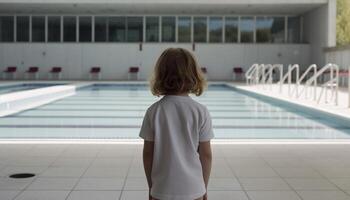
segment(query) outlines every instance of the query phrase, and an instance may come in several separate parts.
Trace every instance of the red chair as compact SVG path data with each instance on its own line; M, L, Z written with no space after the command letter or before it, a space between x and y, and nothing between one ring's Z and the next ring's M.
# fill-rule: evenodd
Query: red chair
M137 66L131 66L133 67L129 67L128 80L139 80L139 67Z
M243 78L243 72L244 74L243 68L239 67L234 67L233 70L233 80L236 80L236 82L239 78L240 82Z
M62 67L60 67L54 66L56 67L52 67L51 71L50 69L51 79L53 79L56 74L58 80L59 80L61 79Z
M31 68L30 66L26 72L27 77L28 79L30 75L34 75L32 76L36 79L40 78L39 77L39 72L38 74L39 70L39 67L35 66L31 66Z
M3 71L4 79L6 79L8 75L11 75L12 77L12 79L16 79L17 67L15 66L9 66Z
M95 66L96 67L91 67L90 72L90 79L93 79L95 76L99 81L100 79L100 77L101 67Z

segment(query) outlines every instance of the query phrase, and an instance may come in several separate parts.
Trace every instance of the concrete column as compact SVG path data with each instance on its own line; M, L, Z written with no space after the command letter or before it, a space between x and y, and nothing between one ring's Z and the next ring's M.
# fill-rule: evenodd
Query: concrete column
M329 0L328 7L328 31L327 29L328 35L327 42L327 46L330 47L336 46L336 29L337 7L337 0Z

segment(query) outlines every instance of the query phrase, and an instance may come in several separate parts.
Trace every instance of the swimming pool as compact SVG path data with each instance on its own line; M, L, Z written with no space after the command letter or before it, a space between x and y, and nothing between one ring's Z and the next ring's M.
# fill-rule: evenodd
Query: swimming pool
M44 83L24 83L26 84L21 84L7 85L1 86L0 84L0 95L16 92L29 90L34 89L35 89L52 86L58 85L62 85L62 84Z
M75 95L60 100L37 108L6 117L0 118L0 138L5 139L137 139L144 114L147 108L158 99L149 92L147 85L113 84L96 84L79 89ZM339 120L332 119L328 116L305 109L284 104L278 101L261 98L224 85L211 85L208 90L203 96L193 98L206 105L211 113L216 139L346 139L350 138L350 123Z

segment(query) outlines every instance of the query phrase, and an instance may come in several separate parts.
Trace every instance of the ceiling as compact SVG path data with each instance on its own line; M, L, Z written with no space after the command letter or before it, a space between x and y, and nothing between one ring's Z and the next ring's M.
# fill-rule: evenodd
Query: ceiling
M259 4L231 4L227 3L213 4L185 3L104 3L80 3L76 4L68 3L0 3L0 13L13 14L13 13L20 14L95 14L99 15L116 14L125 14L129 15L136 14L207 14L234 14L242 14L267 15L271 14L278 15L278 14L299 15L317 8L326 4L322 3L291 3L269 4L265 3Z

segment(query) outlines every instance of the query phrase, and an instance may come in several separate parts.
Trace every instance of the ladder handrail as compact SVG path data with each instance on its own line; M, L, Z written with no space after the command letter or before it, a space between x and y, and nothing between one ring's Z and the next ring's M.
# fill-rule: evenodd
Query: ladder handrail
M312 69L314 70L314 76L317 72L317 65L315 64L313 64L308 67L308 68L302 75L299 79L299 83L300 83L305 79Z
M298 94L299 86L299 82L300 66L297 64L293 64L295 65L289 65L288 67L288 71L284 77L283 78L283 82L280 83L280 86L281 88L285 81L285 79L289 78L288 79L288 95L291 96L292 96L293 92L296 91L296 95ZM291 91L292 81L292 74L295 69L296 73L296 84L293 91L292 89Z
M311 64L307 69L302 75L299 79L297 83L298 86L300 86L303 81L307 76L310 72L312 70L314 70L313 76L307 80L306 79L306 83L300 92L297 93L296 96L298 99L303 93L305 94L305 98L307 98L308 94L308 89L311 85L313 82L313 89L314 100L316 100L317 90L317 79L313 80L312 77L314 77L317 73L317 65L315 64ZM314 81L311 81L312 80Z
M339 81L339 66L335 64L328 64L323 68L321 69L317 75L318 77L322 75L326 72L329 71L330 75L330 79L326 83L322 84L322 89L317 101L318 103L320 102L323 95L324 90L325 92L325 102L328 103L328 98L327 87L331 87L331 96L330 100L332 100L334 97L334 104L337 105L338 105ZM318 79L317 78L316 75L314 78Z
M259 65L260 64L254 64L246 71L245 75L247 83L248 85L252 80L253 74L255 74L255 72L257 69Z

